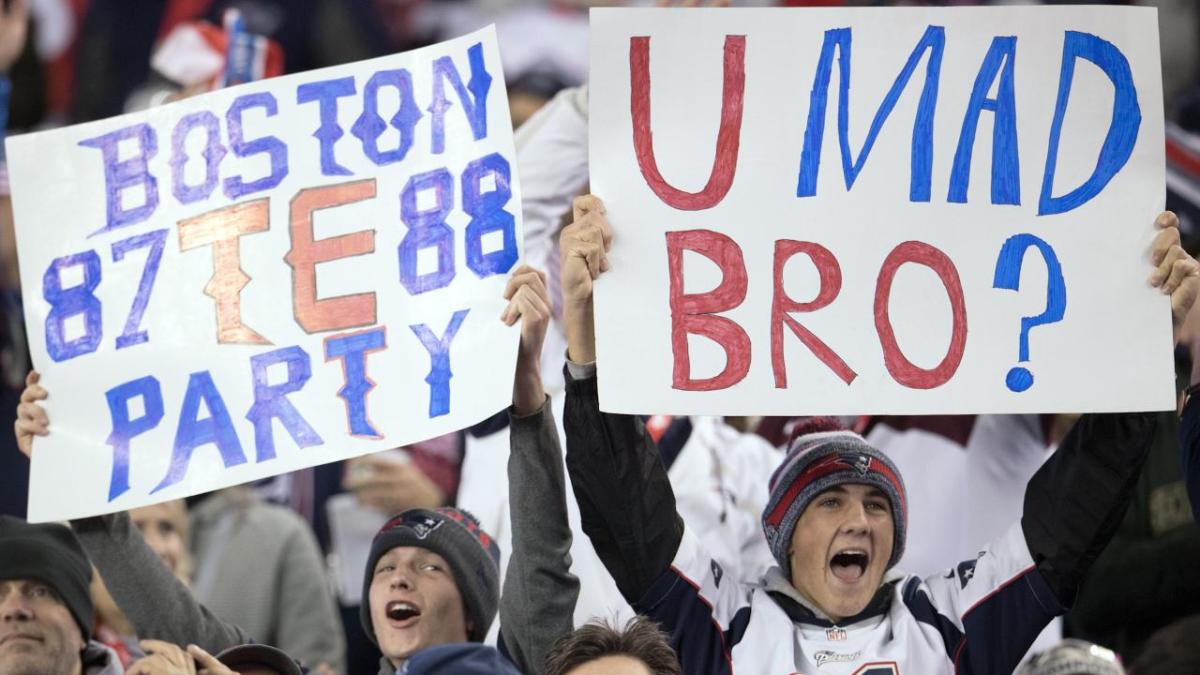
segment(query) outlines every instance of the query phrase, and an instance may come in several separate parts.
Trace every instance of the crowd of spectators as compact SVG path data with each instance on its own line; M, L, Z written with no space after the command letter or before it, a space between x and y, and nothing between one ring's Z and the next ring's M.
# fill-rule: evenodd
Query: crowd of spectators
M1200 311L1191 311L1200 281L1200 79L1200 7L1189 1L1146 2L1159 7L1168 126L1168 206L1146 271L1174 299L1179 411L1152 414L1084 415L877 416L849 419L622 416L599 412L591 315L591 283L607 269L606 253L613 236L601 201L587 193L587 6L580 0L5 0L0 5L0 128L12 133L100 119L206 89L213 73L190 76L189 53L163 50L172 34L240 10L249 31L275 41L280 74L345 63L437 42L494 22L499 33L522 181L526 260L509 278L505 323L522 325L513 406L470 428L420 443L174 502L57 525L24 523L33 438L50 433L43 389L26 348L10 197L0 149L0 416L16 433L0 435L0 673L86 675L494 673L628 673L821 672L837 642L920 672L1024 673L1200 673L1200 399ZM991 2L763 2L752 5L983 5Z

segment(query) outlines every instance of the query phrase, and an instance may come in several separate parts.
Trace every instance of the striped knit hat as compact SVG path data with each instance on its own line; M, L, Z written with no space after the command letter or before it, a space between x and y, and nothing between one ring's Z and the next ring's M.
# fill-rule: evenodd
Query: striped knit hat
M500 553L498 545L480 526L477 519L467 511L450 507L442 507L431 510L416 508L405 511L385 523L374 538L365 570L360 618L367 637L377 644L370 611L369 593L376 565L381 557L395 547L423 547L442 556L448 563L473 625L467 640L482 643L498 610Z
M842 428L836 421L825 418L813 418L801 424L793 434L785 459L772 475L769 485L770 498L763 512L762 525L770 548L785 577L790 578L789 547L796 524L807 506L817 495L834 486L846 484L861 484L879 488L888 498L892 512L894 529L893 548L886 567L891 568L902 556L905 545L907 506L904 484L898 470L891 460L857 434Z

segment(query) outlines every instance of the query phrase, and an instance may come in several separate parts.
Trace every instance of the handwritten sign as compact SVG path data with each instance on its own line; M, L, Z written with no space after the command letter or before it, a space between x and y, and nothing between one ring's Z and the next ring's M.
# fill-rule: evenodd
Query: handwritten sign
M962 413L1168 409L1174 405L1169 300L1148 285L1148 250L1165 196L1162 95L1155 10L1135 8L1016 8L592 10L591 21L590 159L593 191L603 199L616 234L609 272L598 283L596 297L600 405L616 412L734 414Z
M35 443L29 512L31 520L61 519L127 509L425 439L459 429L507 406L518 334L499 322L507 273L521 257L520 198L505 89L493 29L404 54L235 87L137 114L9 139L8 147L25 307L33 359L50 393L51 436Z

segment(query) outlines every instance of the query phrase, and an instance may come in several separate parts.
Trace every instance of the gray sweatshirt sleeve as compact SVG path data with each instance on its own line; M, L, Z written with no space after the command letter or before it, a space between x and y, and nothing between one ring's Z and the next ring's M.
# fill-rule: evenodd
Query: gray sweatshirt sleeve
M239 627L222 621L196 600L189 589L174 576L144 541L125 512L71 521L72 527L115 601L134 627L139 638L161 640L180 645L195 644L212 653L252 641Z
M511 416L511 451L508 468L512 547L499 607L503 647L520 670L529 675L542 674L546 655L557 640L573 630L573 616L580 583L570 571L572 534L568 523L563 457L551 407L548 400L539 412L525 417Z

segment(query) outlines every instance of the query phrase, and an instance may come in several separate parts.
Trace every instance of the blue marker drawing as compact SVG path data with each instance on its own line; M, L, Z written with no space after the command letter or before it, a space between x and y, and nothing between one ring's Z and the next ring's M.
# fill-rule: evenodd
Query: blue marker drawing
M1029 333L1035 327L1061 321L1065 314L1067 303L1065 283L1060 264L1052 247L1041 239L1031 234L1025 233L1012 236L1004 244L997 259L993 287L1015 291L1019 289L1021 271L1025 253L1031 247L1036 247L1041 254L1047 268L1047 292L1046 309L1040 314L1022 318L1019 340L1019 362L1029 362ZM1009 370L1006 377L1006 384L1011 391L1020 393L1027 390L1033 385L1033 374L1026 368L1018 366Z
M288 394L299 391L311 377L310 357L297 345L250 357L255 401L245 417L253 423L255 431L256 461L261 462L276 458L276 453L271 421L277 418L299 448L304 448L324 444L323 440L287 398ZM277 364L286 364L287 378L285 382L273 385L269 383L269 368Z
M219 184L219 166L228 151L220 142L220 120L210 111L204 110L185 115L177 124L172 134L171 155L170 163L172 178L172 193L181 204L189 204L208 199ZM201 184L192 186L186 183L186 166L188 159L186 144L189 134L196 129L204 131L205 137L205 147L201 154L205 164L205 179Z
M933 142L933 123L945 40L944 27L930 25L926 30L888 91L876 112L866 137L856 157L852 153L848 136L851 49L852 33L850 28L833 29L826 31L810 97L809 114L805 131L796 195L801 198L815 196L824 130L827 101L835 47L838 52L838 67L839 71L837 125L843 173L847 190L852 188L869 155L880 130L906 88L925 53L929 52L923 85L912 132L911 157L910 202L926 202L930 200Z
M344 400L351 436L379 439L384 437L370 421L366 406L366 396L377 384L368 376L367 355L385 349L387 345L385 327L373 329L326 338L324 345L325 361L339 359L343 368L344 385L336 394Z
M1068 30L1065 36L1058 94L1050 135L1046 164L1038 207L1038 216L1065 213L1078 207L1099 194L1127 162L1136 143L1141 120L1136 88L1127 58L1116 46L1094 35ZM1114 87L1114 93L1111 122L1091 176L1082 184L1064 195L1056 197L1052 196L1061 134L1076 63L1081 58L1090 61L1106 75ZM1092 101L1086 105L1095 106L1096 102Z
M449 348L469 310L459 310L454 313L441 338L436 337L426 324L411 325L410 327L429 353L431 362L430 372L425 379L430 388L429 418L447 415L450 411L450 381L453 376L450 365Z
M151 492L151 495L179 482L185 477L194 451L201 446L212 444L216 446L226 468L246 463L246 458L224 401L217 389L209 371L191 373L181 409L179 422L168 471L162 480ZM201 402L207 408L210 416L202 419L199 416Z
M361 140L363 152L376 166L382 166L403 160L413 145L416 125L423 114L415 101L411 73L402 68L375 72L367 82L363 91L363 111L351 128L351 133ZM400 99L400 107L388 122L378 114L379 90L384 87L392 87L397 91ZM389 125L400 133L397 148L389 150L380 150L378 141Z
M354 78L349 76L343 78L302 84L297 87L297 103L317 101L319 107L320 125L312 135L320 142L320 162L322 173L327 176L342 175L352 175L351 171L336 161L334 143L345 134L337 120L338 98L355 95L356 91Z
M112 423L112 431L106 441L113 451L113 459L108 498L110 502L129 490L130 443L133 438L156 427L164 415L160 383L154 376L147 376L116 386L105 393ZM130 418L130 401L138 397L142 398L143 415L135 419Z
M445 85L448 81L457 94L471 128L475 141L487 137L487 98L492 78L484 66L482 43L475 43L468 51L471 75L465 88L451 57L443 55L433 62L434 91L433 100L427 109L431 113L432 123L431 145L433 154L442 154L445 150L445 114L453 105L445 94Z

